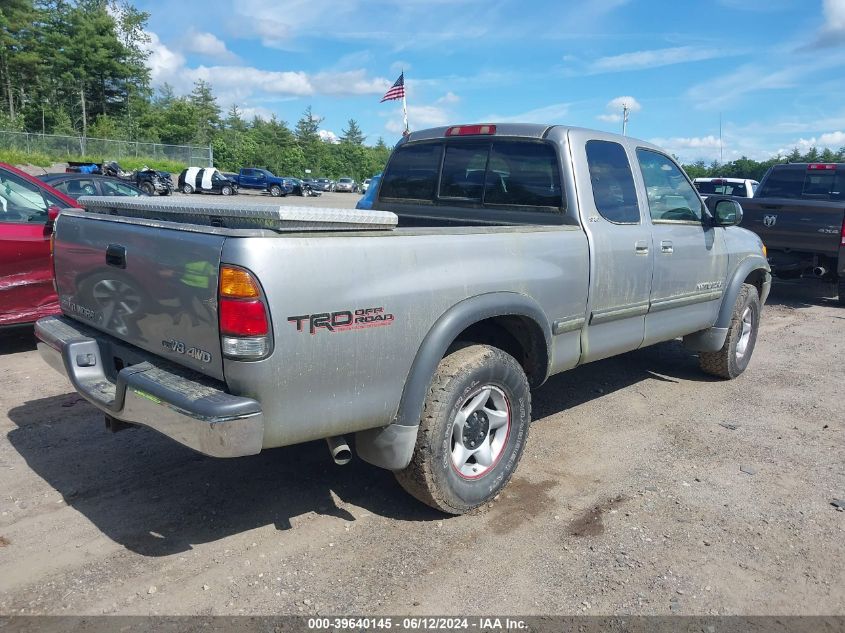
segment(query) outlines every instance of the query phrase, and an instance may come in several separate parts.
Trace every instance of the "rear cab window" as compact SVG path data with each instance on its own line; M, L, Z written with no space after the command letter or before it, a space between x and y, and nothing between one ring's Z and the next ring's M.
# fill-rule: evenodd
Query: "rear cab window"
M599 140L591 140L586 143L586 152L595 206L600 215L610 222L618 224L638 224L640 220L640 211L632 172L625 149L619 143Z
M545 141L516 139L484 139L473 138L414 143L401 146L393 153L382 180L379 201L406 203L457 210L455 214L483 218L485 209L505 213L533 213L562 215L565 204L557 155L553 144Z
M766 180L763 196L768 197L794 199L839 200L845 200L845 169L837 167L832 169L811 169L802 165L800 168L790 167L780 168L773 168Z
M721 195L739 197L748 197L747 194L745 183L731 182L724 180L717 180L713 181L699 181L694 183L697 190L703 195Z

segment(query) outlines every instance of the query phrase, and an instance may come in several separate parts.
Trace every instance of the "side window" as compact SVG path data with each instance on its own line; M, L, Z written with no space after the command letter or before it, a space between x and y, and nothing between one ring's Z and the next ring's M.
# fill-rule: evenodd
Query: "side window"
M132 196L137 196L139 195L138 191L121 183L103 180L101 184L105 195Z
M433 201L436 186L442 148L442 143L428 143L416 145L407 145L398 149L391 158L382 181L379 198L383 199L388 198L421 201Z
M619 143L607 141L594 140L586 142L586 152L595 206L599 213L608 221L619 224L638 224L641 220L639 207L632 173L625 149Z
M96 187L92 179L71 179L70 180L57 184L55 188L76 199L84 195L97 195Z
M563 204L559 168L554 148L550 144L513 141L499 141L494 143L491 150L486 180L484 200L485 204L562 208Z
M0 223L46 222L47 218L48 203L37 186L11 173L0 170Z
M454 198L481 201L488 155L490 146L490 142L468 142L466 143L454 144L446 146L442 170L439 194L439 198Z
M766 185L765 196L795 199L800 198L803 190L804 182L804 171L792 168L780 169L773 168L766 181Z
M651 150L637 149L637 155L646 188L651 217L654 222L700 222L702 218L702 204L694 189L689 183L684 173L667 156Z

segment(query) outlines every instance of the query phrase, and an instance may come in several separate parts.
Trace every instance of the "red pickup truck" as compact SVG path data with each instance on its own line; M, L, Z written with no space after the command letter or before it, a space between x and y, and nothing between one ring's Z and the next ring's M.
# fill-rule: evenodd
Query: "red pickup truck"
M73 199L11 165L0 163L0 327L30 323L42 317L59 312L58 299L54 289L49 241L54 220L62 208L78 206Z

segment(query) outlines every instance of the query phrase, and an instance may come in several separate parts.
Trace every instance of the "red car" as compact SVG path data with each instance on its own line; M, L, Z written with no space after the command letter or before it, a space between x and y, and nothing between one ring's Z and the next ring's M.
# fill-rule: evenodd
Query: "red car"
M54 290L49 240L54 220L62 208L79 206L73 199L11 165L0 163L0 327L30 323L44 316L59 312L58 298Z

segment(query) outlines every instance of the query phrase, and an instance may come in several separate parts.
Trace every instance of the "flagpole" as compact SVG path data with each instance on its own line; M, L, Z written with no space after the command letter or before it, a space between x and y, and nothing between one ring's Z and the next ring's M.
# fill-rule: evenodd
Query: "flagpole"
M407 135L409 132L408 118L407 111L406 97L405 95L407 91L406 87L404 85L404 69L402 70L403 84L403 94L402 101L403 111L403 115L405 134Z

